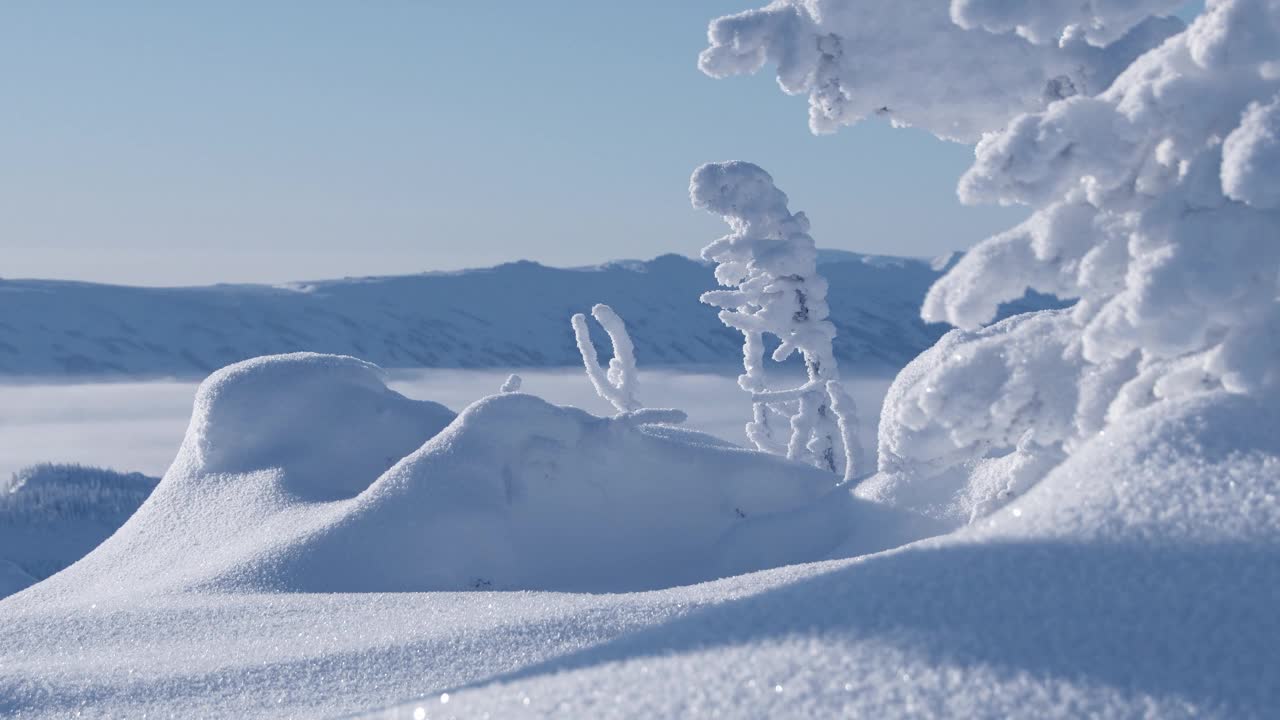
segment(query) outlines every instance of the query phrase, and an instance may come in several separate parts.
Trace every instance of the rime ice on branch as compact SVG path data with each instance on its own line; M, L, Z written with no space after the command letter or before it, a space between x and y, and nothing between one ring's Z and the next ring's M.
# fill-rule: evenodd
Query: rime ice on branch
M571 321L577 345L582 357L587 374L598 394L612 404L621 413L627 413L637 410L641 407L635 396L636 380L636 370L633 345L622 319L607 305L597 304L592 309L592 315L604 329L612 342L614 355L610 361L607 371L599 364L597 353L591 339L585 315L579 313L572 316Z
M884 116L896 125L919 127L946 139L974 142L984 133L999 130L1017 113L1039 110L1058 98L1101 93L1132 60L1183 27L1177 18L1146 17L1149 11L1166 11L1180 3L1173 0L1050 1L1017 3L988 0L954 0L949 11L945 0L779 0L762 8L715 19L708 30L709 47L699 57L701 71L716 78L759 71L767 63L775 64L778 83L786 93L809 96L810 126L814 132L832 132L868 117ZM1036 44L1023 35L1039 38L1051 30L1057 30L1050 43ZM1020 32L984 33L982 27L1017 28ZM1088 12L1096 5L1104 5L1105 15Z
M706 292L701 301L720 308L719 319L744 334L744 373L739 379L740 386L753 395L754 415L745 432L758 449L810 463L848 479L853 478L859 460L853 403L841 386L831 343L836 330L828 318L827 283L816 271L816 250L805 214L788 212L787 198L763 169L746 161L704 164L691 176L690 193L693 206L722 216L733 231L704 248L701 256L717 263L716 280L731 289ZM808 381L799 387L780 391L768 390L763 361L765 335L774 335L782 342L771 358L780 363L797 351L804 357Z

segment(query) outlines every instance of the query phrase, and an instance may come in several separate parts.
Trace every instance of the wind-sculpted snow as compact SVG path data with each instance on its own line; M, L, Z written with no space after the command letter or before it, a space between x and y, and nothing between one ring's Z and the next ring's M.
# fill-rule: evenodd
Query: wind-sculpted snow
M1027 494L963 531L847 563L814 567L814 575L698 610L655 627L500 677L494 682L439 688L425 699L387 711L385 717L410 718L416 709L461 717L591 716L605 718L645 716L1072 718L1174 717L1263 718L1273 716L1280 694L1272 672L1280 661L1280 620L1274 605L1280 594L1280 447L1275 406L1217 391L1131 414L1104 436L1095 437Z
M256 470L203 472L205 433L254 411L234 398L260 391L266 404L286 402L274 385L307 389L299 411L316 414L330 392L359 398L356 416L329 420L360 425L386 407L393 416L415 410L378 387L373 368L353 359L296 356L261 360L219 374L202 393L200 429L146 505L113 537L77 565L0 603L0 713L28 717L163 715L177 710L208 717L331 716L394 705L388 716L584 716L808 716L1127 717L1132 715L1265 718L1280 700L1269 673L1280 661L1274 600L1280 593L1280 423L1274 402L1215 391L1169 401L1127 414L1008 504L957 533L905 545L942 525L833 489L827 473L628 416L598 418L513 391L479 402L348 499L317 500L300 491L288 453ZM648 593L474 592L502 587L619 589L711 577L813 559L855 556ZM358 434L353 445L312 449L349 457L360 448L395 454L376 434ZM1010 350L1048 319L1033 316L1010 324ZM458 586L472 592L364 592ZM282 412L266 435L303 420Z
M942 0L782 0L763 8L713 20L708 33L709 46L698 59L701 70L714 77L757 72L767 63L775 64L778 83L786 93L809 97L811 127L814 132L830 132L873 116L885 116L896 125L920 127L942 138L968 142L999 129L1018 113L1039 110L1055 100L1076 95L1089 96L1102 92L1133 59L1183 27L1175 18L1147 18L1144 9L1167 12L1170 2L1146 3L1118 14L1113 2L1102 15L1080 9L1081 3L1041 3L1034 6L1071 6L1070 10L1015 11L1017 4L956 0L951 12ZM1014 33L990 33L953 23L953 15L965 24L1008 28L1029 23L1039 34L1048 25L1087 20L1084 29L1066 33L1053 44L1038 44Z
M754 451L742 450L710 436L665 425L672 412L645 410L605 419L516 392L498 394L471 405L456 417L437 404L409 400L382 386L376 367L352 358L301 353L250 360L213 373L197 392L191 425L176 459L150 500L119 532L74 568L46 582L51 592L70 591L108 594L206 589L284 592L522 589L631 590L695 582L784 562L814 559L847 539L862 507L825 472ZM826 495L826 509L809 514L808 528L772 519L810 506Z
M472 271L315 282L286 287L220 286L197 288L136 288L49 281L0 279L0 376L204 375L220 367L256 356L302 351L353 355L387 367L518 367L573 366L581 362L566 318L598 303L608 304L627 320L640 366L697 363L727 365L741 360L741 334L723 326L697 296L716 284L710 266L670 254L648 262L627 262L586 269L556 269L525 262ZM896 370L936 340L945 329L919 320L920 301L939 273L922 260L830 253L820 267L830 282L831 319L839 332L834 348L837 358L863 371ZM1042 300L1018 307L1045 307Z
M416 449L455 419L455 413L435 402L411 400L385 387L379 367L350 357L300 353L254 359L219 370L202 383L196 394L190 427L175 463L175 474L185 477L234 475L266 470L281 473L283 489L311 500L350 498L358 494L395 461Z
M149 496L159 480L136 473L125 474L103 469L71 465L44 464L24 468L6 480L0 480L0 599L70 566L90 551L122 525Z

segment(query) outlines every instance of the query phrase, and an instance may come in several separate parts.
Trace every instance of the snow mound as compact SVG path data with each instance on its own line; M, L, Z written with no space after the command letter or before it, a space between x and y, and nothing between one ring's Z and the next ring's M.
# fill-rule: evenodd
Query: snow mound
M383 387L374 366L348 357L296 354L250 360L214 373L198 390L192 422L175 462L150 500L119 533L71 571L51 580L50 592L136 593L142 586L156 592L198 588L255 591L399 591L483 589L631 590L696 582L735 572L821 557L847 537L860 505L825 472L675 427L651 423L667 416L643 410L605 419L514 391L484 398L455 417L441 406L409 400ZM806 528L778 520L827 496L846 513Z
M179 476L234 474L272 468L280 472L286 489L312 500L352 497L367 488L381 473L452 421L455 413L436 403L411 400L385 387L378 367L352 357L307 353L261 357L229 366L212 374L198 389L191 422L175 465Z
M739 449L703 434L643 422L644 415L598 418L578 409L555 406L529 394L509 393L485 398L465 410L451 426L380 479L348 515L270 572L295 578L295 586L317 591L493 588L497 589L626 590L677 585L720 576L726 563L736 562L730 532L758 517L798 508L833 490L834 480L826 473L758 452ZM363 558L337 572L334 566L347 556ZM385 547L421 559L411 565ZM788 543L785 529L779 529L775 542Z
M1089 442L1023 496L977 525L953 534L827 568L824 572L707 607L645 631L524 669L478 687L449 688L447 713L461 717L579 716L610 717L701 715L791 717L1269 717L1280 700L1273 670L1280 661L1280 619L1273 609L1280 594L1280 440L1275 403L1217 392L1168 402L1135 413ZM389 717L412 717L415 704L385 712ZM434 713L441 708L436 695L425 706Z
M973 332L954 329L897 375L886 396L879 426L879 472L858 486L857 495L932 517L956 527L987 513L1026 490L1062 459L1080 436L1101 426L1105 403L1093 403L1085 390L1102 384L1082 384L1085 366L1068 309L1022 314Z
M103 469L72 465L42 464L22 469L7 480L0 480L0 599L55 573L77 561L120 527L149 496L159 480L137 473L125 474Z

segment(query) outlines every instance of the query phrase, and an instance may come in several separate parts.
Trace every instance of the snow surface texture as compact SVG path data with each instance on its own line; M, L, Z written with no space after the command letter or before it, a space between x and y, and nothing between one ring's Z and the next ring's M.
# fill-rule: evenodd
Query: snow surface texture
M1219 387L1244 394L1280 384L1280 214L1280 139L1280 4L1271 0L1211 0L1188 29L1140 58L1101 95L1068 99L1017 119L979 144L975 163L960 182L960 194L968 202L1024 203L1037 209L1023 225L981 243L931 289L922 310L925 318L971 328L992 319L1001 300L1022 295L1028 287L1080 300L1072 310L1083 358L1103 371L1127 361L1130 373L1109 413L1116 415L1164 398Z
M856 410L840 382L838 366L831 347L837 330L829 320L826 279L817 272L817 251L805 214L789 212L787 196L775 186L772 177L757 165L738 161L705 164L692 173L690 195L693 206L721 216L732 230L702 250L703 258L717 263L715 275L719 284L730 289L702 293L701 301L719 308L720 321L744 334L743 373L738 383L753 396L753 417L745 432L758 449L806 462L852 480L860 466L861 454L857 439ZM803 360L807 381L799 387L784 390L770 389L764 365L765 341L770 335L779 342L770 359L780 363L797 353ZM785 427L790 437L781 437Z
M439 685L422 700L385 711L387 717L409 718L420 707L428 717L643 716L1072 718L1173 717L1263 718L1272 715L1280 697L1273 670L1280 661L1280 617L1273 611L1280 588L1280 416L1272 404L1219 392L1174 400L1129 416L1105 436L1095 437L1033 489L980 523L955 533L852 561L780 569L740 579L765 586L700 608L654 626L478 684ZM697 590L717 594L729 586L711 584Z
M1172 12L1175 1L1014 3L983 0L954 0L950 7L941 0L780 0L763 8L713 20L708 31L709 46L698 59L701 70L714 77L757 72L767 63L775 64L778 83L786 93L808 95L812 131L830 132L872 116L885 116L897 126L918 126L944 139L975 142L983 133L998 130L1017 113L1040 110L1053 101L1070 96L1090 96L1105 90L1130 61L1184 27L1177 18L1147 18L1149 12ZM975 26L1000 30L1018 28L1022 34L985 32ZM1071 27L1048 38L1046 33L1069 22Z
M382 388L377 368L353 358L299 354L255 359L217 372L200 387L183 449L151 499L116 535L74 567L0 603L0 714L33 717L163 715L175 710L201 717L329 716L389 704L429 689L475 682L686 614L697 607L776 585L782 578L752 578L639 594L493 593L482 590L525 586L594 589L654 587L824 557L839 545L862 553L900 544L930 531L907 517L856 499L825 473L673 427L643 424L643 415L598 418L512 391L475 403L423 445L402 427L417 427L425 437L452 417L438 405L410 401ZM466 593L370 592L463 587ZM352 498L359 472L370 485Z
M741 359L741 334L724 327L696 298L715 283L709 266L670 254L647 262L622 262L586 269L557 269L526 262L473 271L316 282L287 287L240 285L197 288L136 288L52 281L0 279L0 376L178 375L202 377L220 367L255 356L301 351L354 355L387 367L538 367L579 365L580 357L564 319L598 302L606 303L628 320L638 362L648 366L694 363L732 365ZM925 292L941 273L922 260L820 250L820 268L831 284L828 299L837 333L835 356L861 372L895 371L939 338L946 328L924 324L918 314ZM1049 306L1042 297L1012 309Z
M0 599L68 567L99 544L125 522L152 492L158 480L138 473L123 474L108 470L72 465L43 464L25 468L0 483Z
M290 467L232 475L183 476L198 461L187 454L133 521L80 564L0 604L0 711L22 717L59 717L74 713L135 716L178 709L201 716L254 717L343 713L425 695L430 716L667 716L718 711L726 715L959 715L979 717L1164 716L1265 717L1280 699L1269 670L1280 662L1274 601L1280 591L1280 445L1276 405L1220 392L1173 401L1129 415L1106 435L1091 440L1034 488L979 524L951 535L851 561L802 565L672 590L604 595L548 593L308 593L317 580L349 573L352 562L408 568L438 553L469 553L465 537L421 547L387 525L420 532L437 520L432 503L405 500L361 518L348 501L311 503L270 491ZM410 488L420 459L441 453L482 466L494 447L488 436L518 437L530 427L528 410L545 413L533 427L554 429L567 412L512 393L473 406L432 442L376 482ZM215 420L236 421L216 401L288 367L300 378L314 374L348 393L351 385L379 396L366 363L295 355L251 363L221 377L205 408ZM818 492L807 506L771 519L788 533L814 536L814 518L839 503ZM875 525L875 506L847 501L832 516L851 516L876 539L895 544L912 538ZM258 532L264 494L292 515ZM812 555L862 555L877 548L865 537ZM345 554L323 551L330 527L343 529ZM264 558L267 573L235 560L237 552ZM386 713L412 718L422 700ZM774 531L760 547L779 547Z

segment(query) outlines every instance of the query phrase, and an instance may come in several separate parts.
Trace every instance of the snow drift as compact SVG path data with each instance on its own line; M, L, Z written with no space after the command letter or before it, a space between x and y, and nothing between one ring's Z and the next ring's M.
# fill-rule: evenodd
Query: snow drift
M189 430L177 457L151 498L118 533L77 566L49 581L51 592L88 592L101 595L200 588L266 591L374 591L492 589L631 590L694 582L775 564L819 558L847 538L863 507L826 472L653 421L671 415L646 409L605 419L514 391L485 398L455 416L439 404L408 400L383 386L375 367L353 358L305 353L256 359L225 368L200 385ZM828 495L833 498L820 512L800 513Z
M584 651L535 665L478 686L448 688L447 713L459 716L526 717L550 714L595 717L676 716L716 712L726 716L989 717L1270 717L1280 698L1272 670L1280 661L1280 623L1274 610L1280 588L1280 418L1273 405L1220 391L1171 401L1128 416L1104 436L1094 437L1027 494L968 529L848 563L814 568L815 574L726 601ZM416 706L439 711L439 695L385 712L388 717L411 717Z

